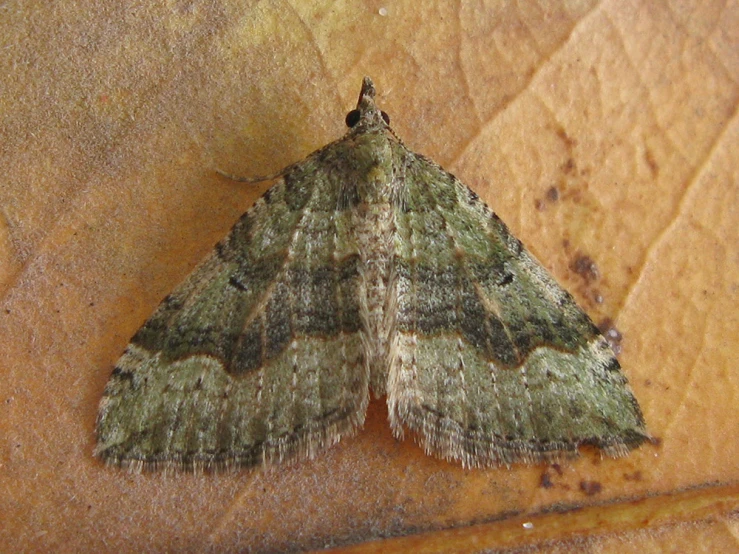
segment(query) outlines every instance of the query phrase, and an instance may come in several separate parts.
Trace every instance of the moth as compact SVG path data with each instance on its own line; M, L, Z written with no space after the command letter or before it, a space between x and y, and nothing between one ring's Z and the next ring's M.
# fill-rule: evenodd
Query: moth
M409 430L427 453L471 467L548 462L576 456L581 445L595 445L607 456L622 456L649 438L642 413L613 353L591 320L475 193L434 162L407 149L390 128L388 116L375 105L375 85L365 77L356 108L346 115L347 135L281 171L278 181L243 215L230 232L138 330L115 367L99 406L96 455L107 463L133 469L217 469L274 464L288 460L309 459L362 427L370 395L387 397L390 427L399 439Z

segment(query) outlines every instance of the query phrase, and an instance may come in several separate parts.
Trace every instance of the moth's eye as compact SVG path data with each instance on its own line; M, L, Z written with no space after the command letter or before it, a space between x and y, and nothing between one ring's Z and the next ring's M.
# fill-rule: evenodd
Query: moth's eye
M390 121L390 117L389 116L386 112L382 111L381 112L381 116L387 125L389 125Z
M356 125L360 120L360 110L355 109L347 113L345 121L348 128L350 128Z

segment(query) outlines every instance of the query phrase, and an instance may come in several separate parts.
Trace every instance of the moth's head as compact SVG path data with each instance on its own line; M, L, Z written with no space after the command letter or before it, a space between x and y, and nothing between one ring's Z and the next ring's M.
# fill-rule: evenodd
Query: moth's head
M352 130L360 128L367 130L371 128L388 128L390 119L388 115L377 107L374 101L376 91L372 80L368 77L364 77L356 109L349 112L346 117L346 124Z

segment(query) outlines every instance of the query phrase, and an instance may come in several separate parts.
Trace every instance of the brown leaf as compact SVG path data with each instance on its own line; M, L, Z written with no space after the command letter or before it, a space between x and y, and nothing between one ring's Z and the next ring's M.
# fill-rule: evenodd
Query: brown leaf
M734 415L739 385L737 178L739 72L736 9L716 1L691 5L666 3L421 3L402 0L390 3L269 2L63 3L39 9L21 3L4 8L1 28L0 146L0 323L3 340L0 427L3 536L7 550L271 550L316 548L507 518L507 533L481 534L477 549L526 544L526 528L508 515L664 494L665 504L683 507L665 522L708 517L669 493L739 479L739 419ZM578 293L568 254L581 251L598 264L600 305L576 295L596 321L611 317L624 335L621 361L660 446L645 446L625 459L600 461L591 453L552 477L553 487L539 487L542 467L471 471L424 456L417 446L392 440L383 403L373 402L364 431L316 461L273 471L211 476L132 476L102 467L91 455L97 404L113 363L134 331L266 187L226 183L214 169L250 176L276 171L342 134L344 114L354 105L361 76L374 78L381 105L408 146L438 161L479 193L566 287ZM556 531L540 540L635 528L651 521L627 506L605 527L597 510L558 513ZM727 488L701 488L714 514L737 509ZM578 488L581 481L600 483L601 493L586 498ZM553 186L559 192L557 202L535 208Z

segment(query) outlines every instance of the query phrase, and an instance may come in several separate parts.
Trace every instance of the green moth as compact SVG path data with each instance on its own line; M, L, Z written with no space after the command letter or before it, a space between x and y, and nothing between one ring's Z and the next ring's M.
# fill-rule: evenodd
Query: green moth
M140 469L215 469L261 465L312 457L362 426L370 394L387 397L390 425L397 438L410 429L427 453L472 467L548 462L577 455L579 445L596 445L608 456L622 456L649 438L642 413L608 344L593 323L475 193L434 162L407 149L390 128L388 116L376 107L374 83L365 77L356 109L348 113L346 135L280 172L278 182L264 194L182 284L166 298L133 338L118 362L102 397L98 418L96 455L110 464Z

